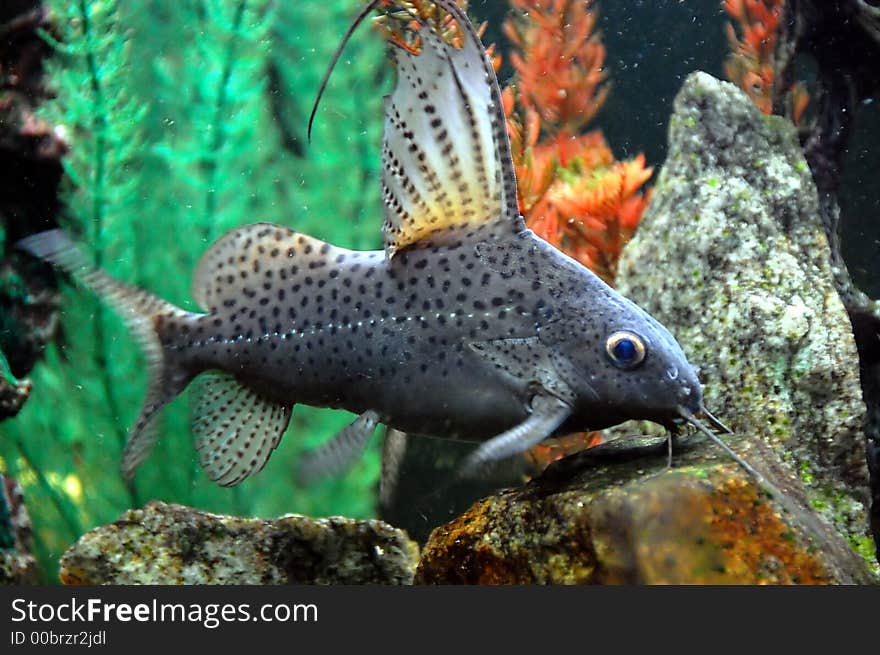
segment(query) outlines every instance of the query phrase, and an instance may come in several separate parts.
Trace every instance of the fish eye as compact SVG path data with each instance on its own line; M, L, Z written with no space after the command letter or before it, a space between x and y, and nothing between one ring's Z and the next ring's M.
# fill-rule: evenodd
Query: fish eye
M618 331L611 334L606 341L606 352L608 356L615 365L623 369L632 369L638 366L644 361L646 354L646 348L642 339L637 335L631 332L625 331Z

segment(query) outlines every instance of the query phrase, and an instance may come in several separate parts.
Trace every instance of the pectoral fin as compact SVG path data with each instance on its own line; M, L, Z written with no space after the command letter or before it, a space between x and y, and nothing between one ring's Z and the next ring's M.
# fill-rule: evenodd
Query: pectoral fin
M575 395L571 388L559 374L554 363L553 351L539 341L538 337L498 339L471 343L470 347L497 370L500 375L522 382L534 384L567 402L574 402Z
M518 425L494 437L477 448L465 461L459 472L460 477L475 477L488 464L525 451L545 439L570 416L573 410L569 404L551 395L539 394L533 398L531 404L532 412L527 419Z
M363 452L379 420L379 414L373 410L368 410L361 415L352 423L343 429L329 441L316 450L306 455L299 466L299 480L305 484L309 484L321 478L341 474L353 465L359 458Z

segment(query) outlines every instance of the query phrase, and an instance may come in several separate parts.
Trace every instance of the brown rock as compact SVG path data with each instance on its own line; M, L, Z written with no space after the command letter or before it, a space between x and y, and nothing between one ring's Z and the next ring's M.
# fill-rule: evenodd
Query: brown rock
M736 449L759 467L775 490L769 493L710 444L693 442L675 457L675 468L668 469L662 453L665 446L612 442L562 460L522 488L504 491L474 504L463 516L435 530L427 542L415 578L415 584L455 583L478 584L845 584L876 582L862 558L810 509L801 483L786 473L769 448L756 440L743 438Z
M341 517L314 519L299 515L288 515L272 520L250 519L212 514L179 505L151 501L143 509L127 511L119 521L95 529L83 536L62 556L60 578L67 584L410 584L418 557L418 546L402 531L377 520L362 521Z

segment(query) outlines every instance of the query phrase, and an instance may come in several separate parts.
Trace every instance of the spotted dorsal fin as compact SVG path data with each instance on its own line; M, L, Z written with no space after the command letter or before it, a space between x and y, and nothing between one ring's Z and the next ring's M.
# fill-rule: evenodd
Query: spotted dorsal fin
M383 230L387 255L391 256L400 249L419 243L442 244L469 238L487 239L496 234L517 232L524 228L517 206L515 179L498 84L492 64L472 24L454 2L437 1L458 23L463 36L461 48L455 47L438 35L432 26L423 23L418 30L420 53L399 45L392 45L392 57L398 74L394 91L385 100L382 178L385 220Z

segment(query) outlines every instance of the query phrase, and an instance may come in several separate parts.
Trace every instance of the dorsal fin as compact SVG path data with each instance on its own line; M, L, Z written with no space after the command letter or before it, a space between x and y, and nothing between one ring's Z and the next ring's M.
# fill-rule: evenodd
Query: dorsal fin
M464 238L491 238L490 234L519 232L524 226L517 207L516 185L500 93L493 66L473 26L460 8L449 0L435 0L435 4L445 10L457 21L463 36L462 48L456 48L441 37L431 25L421 24L418 33L421 49L419 53L392 43L392 58L398 71L394 92L386 98L382 180L385 217L383 231L387 255L418 242L446 243Z
M221 237L202 255L193 278L191 294L204 310L213 311L225 302L262 294L267 276L277 279L299 276L326 265L340 254L348 252L320 240L271 223L256 223L232 230Z

